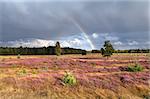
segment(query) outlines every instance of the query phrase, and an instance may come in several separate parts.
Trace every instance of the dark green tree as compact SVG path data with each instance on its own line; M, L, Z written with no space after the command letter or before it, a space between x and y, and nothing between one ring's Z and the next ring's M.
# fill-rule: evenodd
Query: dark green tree
M109 57L113 54L114 50L114 49L110 41L105 41L103 46L105 47L103 48L101 48L101 54L105 57Z
M57 40L55 47L55 54L58 56L62 55L61 54L61 49L60 44Z
M19 50L18 54L22 54L23 48L21 45L19 48Z
M86 55L88 53L85 51L86 50L82 51L82 55Z
M114 49L110 41L105 41L104 45L105 49L106 52L112 55L114 51Z
M104 55L105 51L102 47L101 49L101 51L102 57Z

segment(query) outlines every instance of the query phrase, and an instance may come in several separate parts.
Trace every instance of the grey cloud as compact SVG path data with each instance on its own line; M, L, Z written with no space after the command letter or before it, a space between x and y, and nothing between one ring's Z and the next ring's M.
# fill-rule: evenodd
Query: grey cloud
M106 1L98 2L100 1L88 2L66 2L68 1L60 2L52 2L48 0L45 2L35 2L37 1L29 2L0 2L0 31L1 41L6 41L22 39L27 38L35 38L51 40L61 39L75 35L80 35L81 31L75 26L69 18L75 19L90 37L94 32L99 33L108 33L112 36L116 37L118 41L122 42L126 42L129 40L140 42L144 42L149 40L148 36L149 30L148 19L149 21L148 11L149 1L145 1L141 2L135 1L131 2L131 1ZM102 43L106 39L101 40L97 40L103 38L91 39L93 43L97 42L94 46L99 47L98 43Z
M28 39L21 39L13 41L4 42L0 42L0 46L6 47L7 46L14 47L18 47L22 46L25 47L42 47L55 46L55 44L58 40L51 40L37 39L32 38ZM83 48L81 49L91 50L91 49L88 43L87 44L85 37L84 39L79 37L79 36L73 36L66 39L60 40L59 41L61 46L62 47L66 47L81 48L79 49Z

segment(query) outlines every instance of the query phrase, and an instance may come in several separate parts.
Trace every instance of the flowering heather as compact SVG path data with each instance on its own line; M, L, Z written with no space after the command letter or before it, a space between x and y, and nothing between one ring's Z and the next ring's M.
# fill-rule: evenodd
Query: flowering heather
M0 59L0 97L7 91L4 90L12 86L13 91L9 90L14 96L20 92L14 91L18 89L25 93L25 90L28 90L31 94L31 90L34 93L33 96L37 95L37 97L48 97L53 94L62 99L64 95L65 96L72 97L78 96L79 99L84 97L99 97L108 98L107 96L115 97L115 99L121 96L128 99L128 96L132 96L134 98L142 98L148 96L149 88L148 89L149 84L150 74L149 76L150 70L149 60L146 55L140 54L142 55L132 57L133 55L128 54L114 55L110 58L106 59L98 55L90 55L82 56L78 55L62 56L58 57L54 56L21 56L21 59L13 58L12 56L4 59L4 58ZM62 78L64 77L65 71L72 72L77 80L77 85L70 87L62 85ZM143 66L143 71L135 72L130 72L127 70L129 65L135 65L135 57L137 58L136 62ZM18 73L22 73L25 75L18 75ZM125 93L128 95L126 96L121 93ZM10 92L6 93L7 94Z

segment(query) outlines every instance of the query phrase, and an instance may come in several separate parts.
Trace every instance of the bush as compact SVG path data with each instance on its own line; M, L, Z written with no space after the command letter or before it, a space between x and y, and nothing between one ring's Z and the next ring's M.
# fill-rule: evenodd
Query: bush
M27 74L27 73L26 69L22 68L24 69L19 70L18 74L20 75L24 75Z
M20 59L21 58L19 53L17 56L17 59Z
M32 74L37 74L39 72L37 70L33 69L32 72Z
M67 85L75 85L77 82L76 78L73 74L66 72L66 74L65 74L63 79L63 83Z
M135 72L142 71L144 69L141 65L137 64L134 65L136 66L128 66L127 70L131 72Z

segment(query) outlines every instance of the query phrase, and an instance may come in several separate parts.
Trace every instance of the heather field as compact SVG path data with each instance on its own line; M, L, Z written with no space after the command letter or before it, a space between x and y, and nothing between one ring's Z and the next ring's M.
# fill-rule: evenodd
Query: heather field
M75 55L67 55L57 56L53 55L41 56L22 56L18 59L17 56L0 56L0 99L150 99L150 65L149 54L140 53L138 54L115 54L108 58L103 57L99 54ZM76 78L78 82L74 85L65 85L62 80L66 71L72 73ZM133 66L137 63L144 68L142 71L135 71L137 72L128 71L128 66Z

